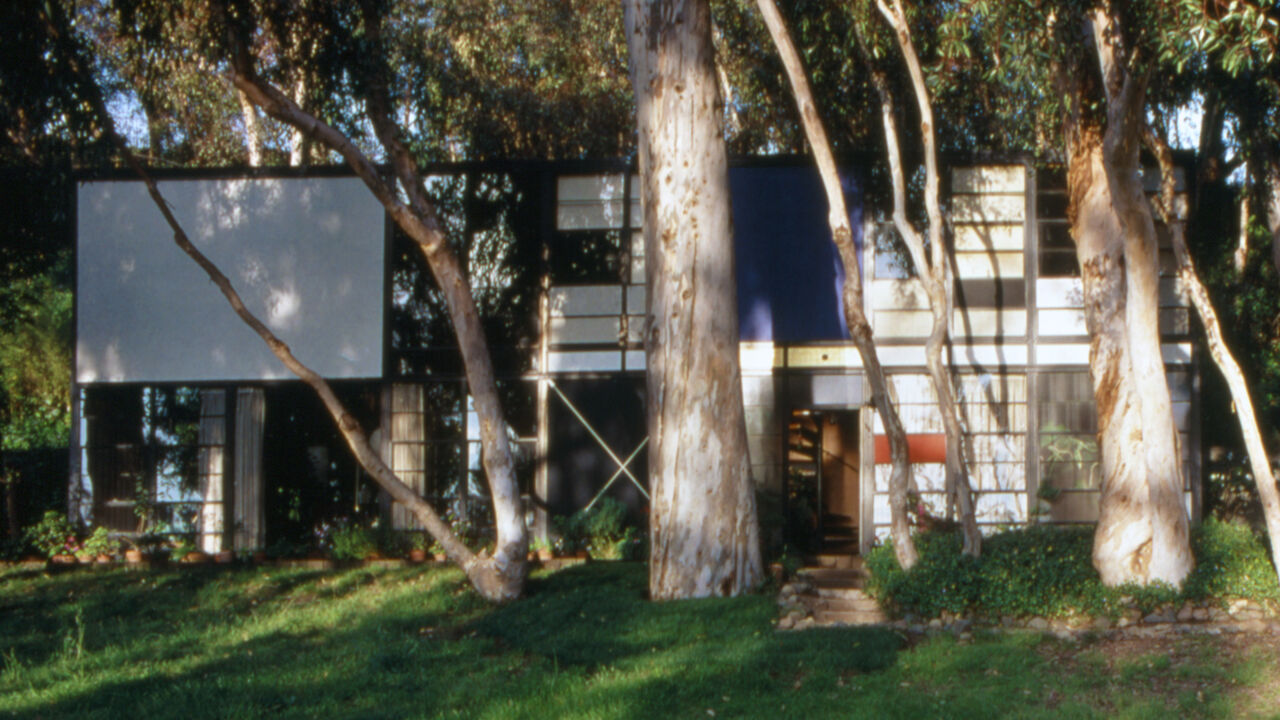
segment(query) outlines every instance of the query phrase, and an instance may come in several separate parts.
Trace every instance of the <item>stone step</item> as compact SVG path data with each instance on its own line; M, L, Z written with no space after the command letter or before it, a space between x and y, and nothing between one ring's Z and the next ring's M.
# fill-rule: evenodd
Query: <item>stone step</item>
M821 587L815 586L811 594L815 597L832 599L859 600L872 599L870 595L860 588L846 587Z
M850 563L854 567L838 568L827 567L815 568L807 568L800 571L800 575L816 587L843 588L860 588L864 585L867 575L864 569L857 567L857 563Z
M825 552L821 552L814 556L814 560L819 568L846 570L859 570L861 566L859 557L848 552L839 552L835 553Z
M861 625L876 624L888 622L888 617L882 612L877 610L873 612L853 611L817 611L814 615L815 623L822 625Z
M825 612L829 611L840 612L880 612L881 608L874 599L867 597L858 598L838 597L820 597L811 599L805 603L816 612Z

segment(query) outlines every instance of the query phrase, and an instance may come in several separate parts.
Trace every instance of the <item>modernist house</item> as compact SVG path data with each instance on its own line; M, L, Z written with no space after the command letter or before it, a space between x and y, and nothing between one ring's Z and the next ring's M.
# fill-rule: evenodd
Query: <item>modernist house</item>
M205 549L246 549L302 539L328 519L382 515L397 527L413 528L413 518L387 503L358 468L310 391L290 378L193 263L178 250L139 182L120 177L86 177L77 185L77 327L71 491L72 512L123 532L137 529L140 517L172 531L197 532ZM430 185L468 272L488 333L531 519L544 534L548 515L571 513L608 494L626 503L641 521L646 500L643 351L645 264L635 167L620 163L460 165L434 168ZM334 384L401 478L460 517L483 518L478 431L442 302L421 260L357 179L338 171L162 174L160 186L193 239L224 269L258 315ZM962 400L980 523L1092 522L1097 512L1095 424L1079 275L1067 226L1062 175L1011 161L952 165L947 174L956 286L950 355ZM826 226L826 207L816 173L805 159L744 162L731 168L744 396L754 479L782 513L766 520L800 547L857 552L887 534L887 445L844 323L839 289L844 277ZM934 515L945 513L942 429L923 362L930 313L868 188L870 175L851 162L844 180L861 255L868 313L909 434L917 482ZM1165 251L1161 289L1163 352L1182 441L1189 510L1199 515L1198 382L1188 314Z

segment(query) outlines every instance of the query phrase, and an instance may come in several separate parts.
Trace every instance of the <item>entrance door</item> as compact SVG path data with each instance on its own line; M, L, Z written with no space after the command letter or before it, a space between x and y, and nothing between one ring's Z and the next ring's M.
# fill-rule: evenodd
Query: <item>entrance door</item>
M788 540L802 550L823 555L852 555L858 553L860 500L860 426L858 410L823 410L797 409L792 411L788 432L787 498L788 502L787 524Z

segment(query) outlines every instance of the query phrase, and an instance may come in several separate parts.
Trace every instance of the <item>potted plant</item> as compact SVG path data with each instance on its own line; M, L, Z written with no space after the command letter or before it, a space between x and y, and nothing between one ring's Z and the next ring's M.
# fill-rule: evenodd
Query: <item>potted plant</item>
M539 538L532 541L530 546L533 557L542 562L550 561L553 557L553 552L551 543L547 540Z
M448 558L444 548L438 541L433 541L429 547L429 551L432 556L432 559L436 562L446 562Z
M27 529L26 536L31 545L43 553L52 562L58 564L72 564L76 562L75 553L82 551L74 528L63 514L55 510L48 510L39 522Z
M426 561L431 542L430 536L424 532L414 533L410 542L410 547L408 553L409 561L415 563L422 563Z
M119 550L119 542L111 536L107 528L99 526L87 537L83 544L84 550L96 561L103 564L111 562L114 556Z
M178 539L174 544L170 552L170 556L174 561L186 564L203 564L209 560L209 556L198 548L192 538L184 536Z

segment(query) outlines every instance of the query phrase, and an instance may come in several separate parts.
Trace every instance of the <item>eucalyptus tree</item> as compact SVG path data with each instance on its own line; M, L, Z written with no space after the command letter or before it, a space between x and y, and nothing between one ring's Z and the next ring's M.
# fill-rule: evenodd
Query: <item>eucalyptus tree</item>
M1139 156L1146 120L1148 89L1162 70L1153 49L1153 36L1168 18L1171 4L1155 2L1119 3L995 3L976 0L959 19L981 38L984 58L999 58L1003 66L989 69L985 80L1018 88L1019 95L1036 99L1022 114L1030 114L1046 148L1060 148L1065 158L1069 200L1068 217L1082 276L1086 325L1091 338L1090 368L1097 413L1102 488L1093 560L1107 584L1163 582L1179 585L1192 567L1181 458L1161 351L1158 318L1159 291L1155 227L1140 178Z
M871 66L871 75L881 102L881 111L893 199L893 223L908 251L918 282L925 292L932 317L931 329L926 344L926 361L946 438L946 480L949 506L958 512L963 532L963 552L975 557L981 554L981 536L976 523L974 501L964 454L964 428L951 370L942 354L949 343L954 281L947 263L946 229L939 197L938 149L932 101L903 6L899 0L876 0L875 8L887 25L906 69L919 118L924 169L924 198L927 238L908 217L906 207L906 176L898 134L895 102L883 69L877 66L873 57L877 53L870 36L866 39L864 51Z
M910 473L906 432L889 390L888 381L877 354L871 325L865 314L860 265L834 154L812 92L802 60L781 13L773 0L758 0L758 5L788 77L799 115L821 177L829 208L828 223L844 269L843 301L846 323L862 361L872 393L872 401L884 425L890 448L891 470L889 481L891 528L895 555L902 569L911 569L918 560L918 554L911 536L907 510Z
M95 80L96 70L61 6L51 2L32 18L49 40L50 55L65 67L79 105L87 108L100 129L146 184L157 207L173 231L175 243L206 272L240 318L258 334L281 362L317 392L359 462L384 489L413 513L462 568L482 595L494 601L510 600L521 593L526 571L527 535L502 413L497 397L491 363L470 291L425 192L423 180L392 122L385 61L379 38L384 8L368 2L359 13L342 14L345 8L325 7L329 14L305 18L319 24L332 63L345 62L348 75L358 78L367 121L376 129L388 157L393 161L396 178L391 180L340 130L301 109L259 72L251 50L253 33L261 30L252 8L242 5L230 8L218 2L208 20L208 31L221 40L209 49L228 53L229 61L213 54L208 61L225 73L250 100L282 122L299 129L342 156L423 252L447 299L481 425L481 441L495 516L496 542L492 555L476 552L465 546L429 503L419 497L381 461L352 415L342 406L326 380L295 359L288 347L245 308L231 282L187 237L143 165L115 130L103 95ZM360 43L353 42L357 31L362 32Z
M1157 33L1155 43L1161 58L1175 62L1176 74L1184 77L1182 97L1175 93L1153 108L1151 126L1145 133L1145 143L1158 160L1161 180L1159 197L1153 203L1169 232L1181 283L1203 325L1208 352L1227 385L1269 537L1273 560L1280 575L1280 492L1263 439L1248 381L1228 343L1206 285L1201 280L1188 246L1185 215L1202 211L1200 188L1181 204L1176 194L1176 170L1168 131L1169 117L1179 109L1176 104L1188 105L1185 87L1189 85L1201 94L1201 123L1195 172L1197 186L1220 181L1231 163L1224 157L1228 144L1222 136L1228 113L1237 115L1239 124L1252 131L1234 142L1237 160L1247 154L1260 155L1263 184L1272 239L1272 262L1280 262L1277 232L1280 190L1273 183L1280 182L1274 149L1274 124L1264 119L1276 109L1247 102L1275 90L1274 74L1277 68L1277 10L1239 4L1224 8L1189 8L1177 16L1178 27L1190 28L1190 44L1177 32ZM1241 239L1248 239L1248 204L1243 204ZM1247 251L1236 253L1236 273L1243 272Z
M713 49L710 6L707 1L626 0L625 23L636 108L642 190L648 304L645 334L651 504L650 525L650 596L657 599L739 594L752 588L761 577L754 489L749 472L738 348L738 327L727 162L723 131L723 115Z

